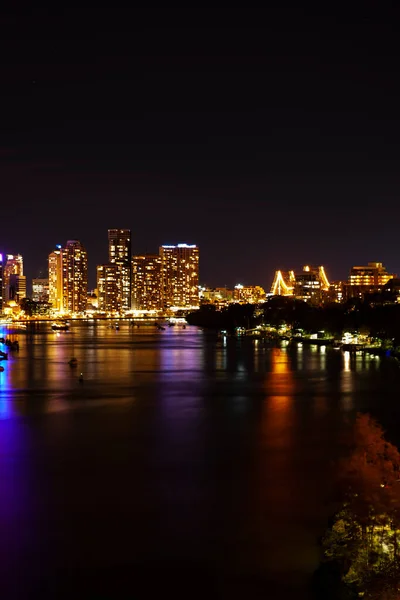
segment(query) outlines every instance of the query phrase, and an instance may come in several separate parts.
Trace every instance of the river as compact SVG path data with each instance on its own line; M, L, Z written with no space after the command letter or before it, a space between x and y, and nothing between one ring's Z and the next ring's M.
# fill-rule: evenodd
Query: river
M318 540L332 511L333 481L338 458L346 454L347 434L357 411L369 411L386 427L390 438L398 444L400 370L396 361L347 354L324 347L289 346L267 347L261 340L221 338L193 327L156 330L152 327L110 329L104 323L73 325L68 333L53 333L47 323L17 333L21 351L9 357L0 376L0 585L1 598L142 598L165 597L310 598L309 581L319 561ZM67 364L72 355L79 360L75 370ZM2 329L0 337L13 331Z

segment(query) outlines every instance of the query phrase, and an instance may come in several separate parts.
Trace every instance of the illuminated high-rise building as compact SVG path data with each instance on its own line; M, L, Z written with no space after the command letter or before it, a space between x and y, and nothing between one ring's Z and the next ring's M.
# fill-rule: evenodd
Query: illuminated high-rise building
M365 266L356 266L352 267L350 273L348 281L345 287L345 293L347 298L359 296L363 296L363 294L376 292L382 290L384 285L391 279L396 278L396 275L388 273L382 263L376 262L370 262Z
M162 259L159 255L146 254L132 257L132 308L135 310L158 310L162 309L162 282L161 271Z
M5 265L3 269L3 293L4 301L7 302L10 300L15 300L14 296L15 282L13 290L10 290L10 278L12 275L23 276L23 257L18 254L15 255L9 254L6 255L7 259Z
M369 262L367 266L355 266L351 269L348 283L352 286L365 286L369 287L372 286L379 287L384 285L391 279L396 276L392 274L389 274L382 263L374 262Z
M131 307L131 231L128 229L108 229L109 256L109 263L118 265L118 275L117 279L119 312L123 312L128 311Z
M8 295L8 300L13 301L19 304L22 299L26 298L26 277L22 275L12 274L9 276Z
M64 248L61 249L62 263L62 277L63 299L63 312L74 313L80 313L86 311L87 301L87 254L86 250L79 240L69 240Z
M63 279L62 256L62 249L61 245L57 245L55 250L49 255L48 262L48 271L49 275L48 280L48 289L49 303L53 309L59 312L63 312Z
M160 255L162 262L162 292L163 308L177 307L182 308L195 307L199 307L199 248L195 245L179 244L177 245L165 245L160 247Z
M287 272L279 270L275 272L273 283L271 287L271 295L288 296L292 296L294 287L295 279L295 275L293 270Z
M97 290L98 310L104 312L119 312L120 305L119 300L118 276L119 277L118 265L114 264L97 265Z
M290 296L316 303L320 303L325 295L330 289L330 285L323 266L311 266L305 265L301 271L296 273L292 270L287 272L280 271L276 271L271 290L271 294L275 295Z
M49 302L49 278L34 278L32 281L32 300L36 302Z

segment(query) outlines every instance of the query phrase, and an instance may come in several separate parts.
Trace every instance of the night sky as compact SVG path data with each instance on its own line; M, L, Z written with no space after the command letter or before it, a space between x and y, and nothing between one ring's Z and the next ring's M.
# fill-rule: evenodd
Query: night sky
M201 255L201 283L208 285L259 284L269 289L275 268L297 268L306 263L324 264L331 279L346 278L351 265L380 260L400 275L399 229L400 209L400 66L397 28L400 13L315 14L288 6L281 13L257 12L252 9L206 10L200 4L197 9L121 13L115 10L49 12L36 8L29 14L3 14L0 21L1 101L0 175L1 195L0 250L24 255L28 279L46 269L48 253L59 243L78 238L88 247L90 286L95 286L95 265L107 261L107 228L131 227L133 253L156 252L162 243L198 243Z

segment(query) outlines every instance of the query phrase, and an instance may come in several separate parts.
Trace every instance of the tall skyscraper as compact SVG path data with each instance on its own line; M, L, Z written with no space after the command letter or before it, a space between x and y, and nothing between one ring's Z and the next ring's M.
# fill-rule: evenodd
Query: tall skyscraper
M178 307L183 308L199 306L199 248L195 245L180 244L176 245L165 245L160 247L160 256L162 263L162 288L163 308Z
M63 311L63 280L62 257L62 249L61 245L57 245L56 249L49 255L48 264L49 277L48 282L49 303L54 310L61 312Z
M10 300L15 300L13 291L10 290L10 278L12 275L23 276L23 257L18 254L16 255L6 254L7 260L3 269L3 297L5 302L8 302Z
M132 308L135 310L158 310L162 309L162 284L161 269L162 261L160 256L149 254L137 256L132 257Z
M63 311L70 313L78 313L86 311L87 301L87 254L86 250L79 240L68 240L66 246L61 250L62 260L62 276L63 298Z
M26 298L26 277L22 275L12 274L9 276L8 295L8 300L13 301L19 304L22 299Z
M118 266L115 264L106 264L97 266L97 278L98 310L106 312L119 312L120 305L118 295L119 297L118 279L119 275Z
M119 311L128 311L131 307L131 231L128 229L108 229L109 255L109 262L118 266L118 275L117 279Z

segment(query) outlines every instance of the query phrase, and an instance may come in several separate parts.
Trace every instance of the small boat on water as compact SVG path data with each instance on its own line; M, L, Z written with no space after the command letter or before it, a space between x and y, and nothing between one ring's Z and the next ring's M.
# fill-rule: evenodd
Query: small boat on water
M68 331L69 329L69 324L66 322L54 322L51 326L52 330L55 331Z
M70 367L76 367L78 364L78 360L74 357L72 357L69 361L68 363Z

